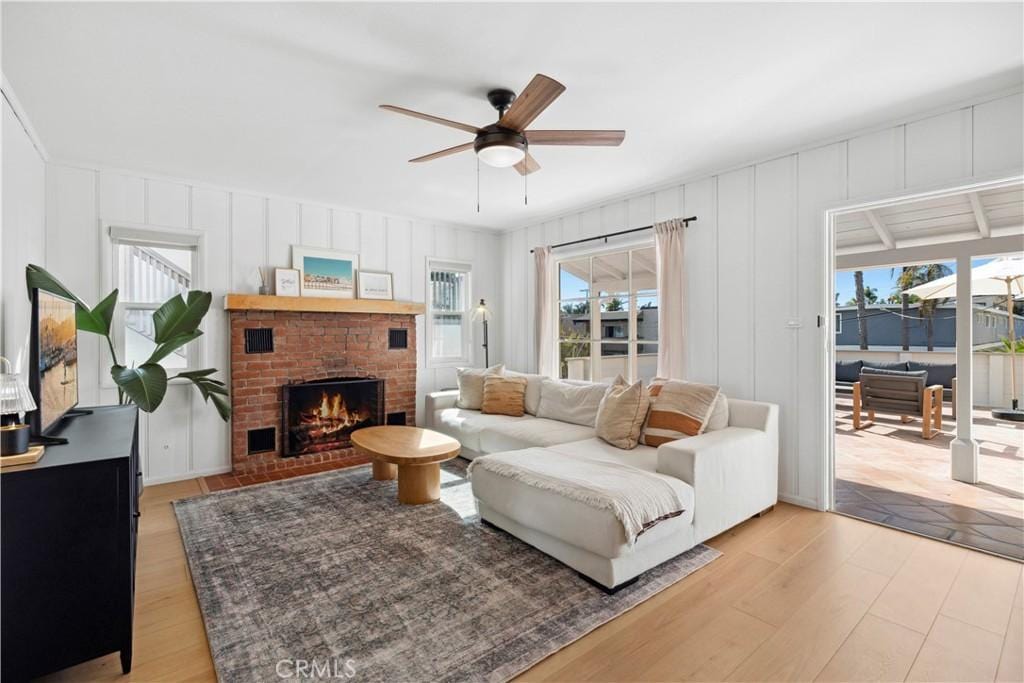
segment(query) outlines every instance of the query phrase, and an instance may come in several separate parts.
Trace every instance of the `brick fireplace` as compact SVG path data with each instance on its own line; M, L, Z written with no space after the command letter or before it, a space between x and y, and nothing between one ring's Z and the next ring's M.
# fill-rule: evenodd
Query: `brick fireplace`
M228 295L224 306L229 310L232 416L232 463L234 475L266 473L324 463L350 466L368 461L351 449L347 435L354 428L380 423L415 424L416 358L415 313L381 313L339 310L262 310L251 306L281 307L293 300L294 307L339 308L408 307L412 305L384 302L304 300L300 298ZM338 433L319 443L289 446L289 428L295 433L297 420L315 421L329 420ZM291 426L286 420L284 399L289 392L292 398ZM306 407L296 404L298 397L305 397ZM371 392L376 387L382 388L383 397ZM379 407L371 402L382 398Z

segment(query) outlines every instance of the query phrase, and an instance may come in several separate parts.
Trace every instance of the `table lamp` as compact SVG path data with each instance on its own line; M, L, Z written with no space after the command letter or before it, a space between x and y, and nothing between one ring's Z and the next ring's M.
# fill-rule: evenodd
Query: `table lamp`
M486 305L485 300L481 299L478 306L473 310L472 318L473 322L482 321L483 325L483 346L485 353L485 368L489 366L488 331L488 323L491 316L491 312Z
M5 357L0 357L0 361L6 366L0 366L0 456L24 454L29 448L30 426L21 423L19 414L36 409L36 404L27 385L20 374L14 373L10 362Z

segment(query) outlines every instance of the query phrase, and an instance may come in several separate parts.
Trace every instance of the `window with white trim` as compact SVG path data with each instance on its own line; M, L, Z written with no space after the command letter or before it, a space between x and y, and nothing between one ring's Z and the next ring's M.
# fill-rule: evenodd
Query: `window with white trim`
M113 278L119 291L117 313L114 323L114 337L121 363L129 367L140 365L146 361L156 347L153 314L166 301L176 295L187 296L188 291L196 288L196 275L198 263L198 241L192 235L111 227ZM160 361L165 368L178 370L199 367L199 344L197 339L176 350Z
M471 264L427 259L427 342L428 364L434 367L467 366L471 361L471 325L470 304L472 300L471 289Z
M562 259L558 264L558 289L556 293L559 316L558 332L559 376L566 379L609 380L620 374L631 381L652 379L656 374L659 331L659 319L655 251L653 246Z

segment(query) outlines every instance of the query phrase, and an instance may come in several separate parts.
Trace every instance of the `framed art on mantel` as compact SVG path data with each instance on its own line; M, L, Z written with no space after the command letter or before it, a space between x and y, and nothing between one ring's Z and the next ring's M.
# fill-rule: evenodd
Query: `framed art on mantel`
M301 296L340 298L355 298L355 285L358 266L358 255L334 250L292 245L292 267L300 271Z
M300 279L300 271L296 269L280 268L275 268L275 295L280 296L301 296Z
M358 276L358 298L362 299L383 300L393 300L393 296L392 273L386 272L359 271Z

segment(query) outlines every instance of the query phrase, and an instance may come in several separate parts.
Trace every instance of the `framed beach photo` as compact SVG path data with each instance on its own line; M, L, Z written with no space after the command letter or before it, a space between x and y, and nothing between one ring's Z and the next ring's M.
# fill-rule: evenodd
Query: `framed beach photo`
M300 271L296 269L280 268L275 268L275 294L278 296L301 296L300 277Z
M300 271L300 282L301 296L336 298L355 298L356 273L358 269L358 255L334 250L292 245L292 268Z
M392 274L388 272L360 271L358 274L358 298L362 299L389 300L393 300L393 285Z

